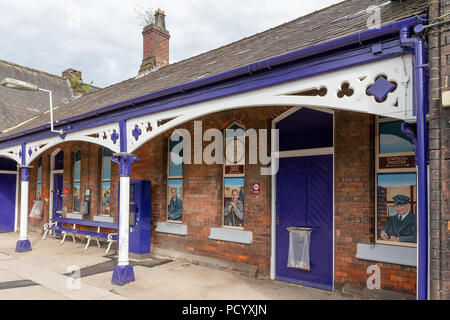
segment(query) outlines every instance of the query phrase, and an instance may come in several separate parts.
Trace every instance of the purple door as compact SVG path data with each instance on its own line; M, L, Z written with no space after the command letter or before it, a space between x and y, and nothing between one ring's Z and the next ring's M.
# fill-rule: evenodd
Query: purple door
M277 176L277 217L276 246L276 276L278 280L290 282L332 291L333 279L333 174L333 156L329 155L289 158L280 158L280 166ZM288 227L309 227L313 228L310 245L310 271L287 267L289 248L289 234Z
M15 218L15 209L16 187L16 174L0 174L0 204L1 202L0 211L0 233L14 232Z
M62 204L63 184L63 173L53 174L54 183L53 181L53 209L52 216L54 217L58 215L61 216L62 212Z

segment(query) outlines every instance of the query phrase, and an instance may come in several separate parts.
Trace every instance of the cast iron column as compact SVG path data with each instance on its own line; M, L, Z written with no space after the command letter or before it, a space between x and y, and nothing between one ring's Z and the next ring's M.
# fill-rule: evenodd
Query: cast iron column
M114 269L112 283L121 286L131 282L135 281L133 268L129 263L129 210L130 188L130 184L131 168L134 163L139 161L139 159L136 155L127 153L117 153L112 156L112 161L118 163L120 168L120 180L119 207L120 205L119 214L119 226L118 230L119 236L118 242L119 246L119 251L118 264Z
M32 250L30 242L27 236L28 211L28 201L29 179L29 172L30 166L18 166L21 170L21 185L20 218L20 230L19 239L16 245L16 252L27 252Z

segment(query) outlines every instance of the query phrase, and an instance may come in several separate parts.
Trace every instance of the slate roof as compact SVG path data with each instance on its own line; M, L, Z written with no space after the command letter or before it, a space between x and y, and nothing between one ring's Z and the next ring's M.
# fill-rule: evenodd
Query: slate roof
M54 115L56 121L79 115L104 107L202 78L210 76L259 61L284 54L357 32L367 30L367 15L366 10L370 5L387 3L387 0L347 0L299 18L263 32L197 56L169 65L140 78L132 78L86 95L55 110ZM403 0L393 1L381 8L381 23L384 24L416 15L427 11L427 0ZM1 134L0 138L16 133L41 126L49 122L49 114L44 114L6 134Z
M0 132L6 129L21 123L26 120L41 114L49 109L49 97L48 93L42 92L35 92L16 90L0 86ZM52 91L54 105L58 105L62 103L69 102L72 98L72 92L68 83L61 77L5 61L0 60L0 81L6 78L12 78L32 83L42 88L48 89Z

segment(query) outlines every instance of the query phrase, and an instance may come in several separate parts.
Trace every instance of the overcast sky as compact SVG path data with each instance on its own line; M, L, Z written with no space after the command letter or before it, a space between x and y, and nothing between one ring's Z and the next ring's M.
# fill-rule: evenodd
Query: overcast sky
M342 0L317 0L313 1L295 0L175 0L168 1L138 0L129 1L117 0L79 0L75 1L39 0L0 0L0 59L59 75L67 68L74 68L83 72L83 81L88 82L93 81L96 86L104 87L135 76L142 61L142 27L137 24L136 9L142 8L155 9L160 8L166 12L166 27L171 34L170 45L170 62L180 61L188 58L276 26L341 1Z

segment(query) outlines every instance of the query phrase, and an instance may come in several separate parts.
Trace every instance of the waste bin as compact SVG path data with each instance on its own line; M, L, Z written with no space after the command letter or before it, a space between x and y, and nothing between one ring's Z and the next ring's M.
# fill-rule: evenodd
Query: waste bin
M298 227L290 227L286 228L289 232L289 243L288 268L294 268L309 271L310 269L310 257L309 253L310 247L310 235L313 230L312 228Z

